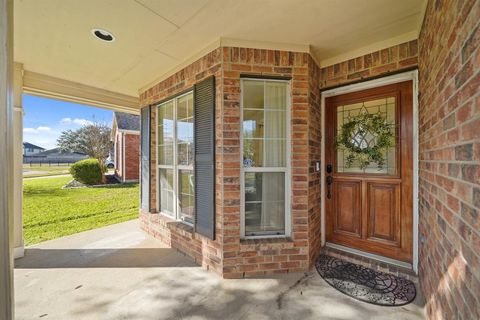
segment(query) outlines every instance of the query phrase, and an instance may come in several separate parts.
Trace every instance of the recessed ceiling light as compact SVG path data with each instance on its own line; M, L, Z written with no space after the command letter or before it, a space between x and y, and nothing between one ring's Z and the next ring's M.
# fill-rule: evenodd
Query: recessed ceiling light
M92 35L101 40L107 42L113 42L115 39L114 35L111 33L103 29L95 28L91 30Z

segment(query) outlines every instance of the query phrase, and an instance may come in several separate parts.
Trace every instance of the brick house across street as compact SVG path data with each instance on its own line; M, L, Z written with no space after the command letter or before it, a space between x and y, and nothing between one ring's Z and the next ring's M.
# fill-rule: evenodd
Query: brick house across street
M112 130L111 135L114 146L114 165L115 175L120 182L137 182L139 179L139 162L140 132L140 117L137 115L120 112L114 112L112 124Z

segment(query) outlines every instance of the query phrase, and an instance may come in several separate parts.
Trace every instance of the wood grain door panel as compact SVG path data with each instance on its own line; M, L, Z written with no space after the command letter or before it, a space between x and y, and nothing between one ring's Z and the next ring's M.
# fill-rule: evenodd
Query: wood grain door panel
M333 232L336 234L343 234L360 238L361 234L361 181L337 181L334 186L334 192L333 192L335 204L335 213L334 228Z
M387 184L383 183L367 182L367 223L368 227L367 236L368 240L376 241L390 245L400 247L400 190L400 184L396 183Z
M360 250L411 263L413 247L413 199L412 190L413 152L413 134L412 81L404 82L326 98L325 133L325 156L326 164L332 164L333 172L325 176L332 176L331 198L326 198L325 204L326 212L326 237L327 241ZM387 157L389 162L386 170L377 171L374 166L368 170L356 171L346 167L335 146L336 135L340 126L350 119L357 105L374 105L380 99L385 99L385 109L394 113L386 114L386 119L394 119L396 142L393 153ZM395 167L388 167L394 163ZM378 115L382 110L378 109ZM392 112L392 102L394 107Z

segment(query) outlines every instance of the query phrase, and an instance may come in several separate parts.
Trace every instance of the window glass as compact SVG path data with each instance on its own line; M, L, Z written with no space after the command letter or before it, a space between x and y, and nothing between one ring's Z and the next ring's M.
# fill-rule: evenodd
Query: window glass
M159 106L158 136L158 148L159 164L166 165L172 165L173 163L174 123L174 102L168 102Z
M180 213L183 219L193 223L194 217L194 176L192 170L179 170L179 199Z
M192 151L193 143L193 99L192 95L188 95L178 99L177 118L177 164L182 165L193 165L193 149Z
M245 235L270 234L283 234L285 227L285 173L259 173L247 172L245 175Z
M265 109L272 109L285 110L287 101L286 96L286 90L287 88L284 82L265 82Z
M243 83L244 94L243 95L243 104L244 108L257 109L263 109L264 105L264 81L246 80Z
M174 182L173 174L173 170L165 169L159 169L160 183L160 197L161 203L160 207L162 212L172 215L174 214L174 187L173 180Z
M243 121L242 125L243 133L243 154L244 166L255 167L282 167L286 166L285 160L286 130L286 104L287 98L286 94L287 86L286 82L264 82L245 80L243 87ZM259 98L257 95L265 95L265 100ZM259 102L266 102L260 106Z
M242 140L244 193L243 218L244 236L251 236L285 235L286 231L286 200L287 148L287 121L288 83L284 81L254 80L242 80ZM268 168L268 171L262 171L262 168Z
M189 93L159 105L158 110L158 155L159 177L159 208L160 212L165 213L177 219L181 219L193 224L195 210L194 201L193 148L193 120L193 94Z
M243 138L263 138L264 132L263 134L264 128L264 114L263 110L244 110L243 127Z

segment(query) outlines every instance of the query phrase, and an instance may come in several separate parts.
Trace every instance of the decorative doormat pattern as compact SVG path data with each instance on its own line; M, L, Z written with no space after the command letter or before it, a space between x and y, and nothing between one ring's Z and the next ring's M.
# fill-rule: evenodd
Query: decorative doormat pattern
M389 274L381 272L326 255L322 254L316 262L316 268L321 277L330 285L341 292L358 300L373 304L384 306L401 306L409 303L415 299L416 293L416 288L412 281Z

